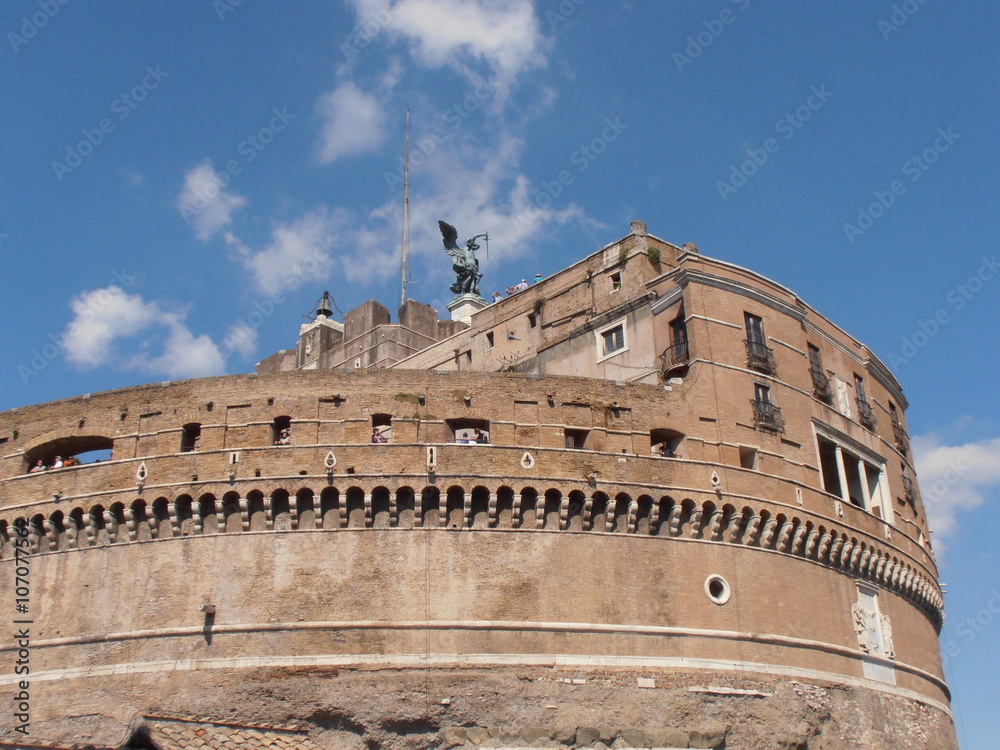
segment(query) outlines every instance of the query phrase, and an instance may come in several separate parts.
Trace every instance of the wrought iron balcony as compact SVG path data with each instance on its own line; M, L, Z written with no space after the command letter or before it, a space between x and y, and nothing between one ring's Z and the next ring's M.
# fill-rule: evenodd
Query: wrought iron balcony
M666 349L660 356L660 367L661 373L665 375L670 372L687 366L690 362L688 341L684 340L677 342Z
M813 384L813 392L816 397L825 403L829 404L833 404L833 394L829 378L820 370L814 368L810 368L810 372Z
M747 353L747 363L749 367L771 374L776 373L776 363L773 350L764 345L762 341L747 339L745 342Z
M785 421L781 414L781 410L771 402L754 399L750 399L750 401L753 411L755 425L783 433L785 426Z
M874 432L877 422L872 406L867 400L858 399L857 403L859 411L859 421L864 427Z
M904 475L902 478L904 487L904 493L907 501L912 505L916 505L917 495L917 490L915 482L908 476Z
M895 419L893 419L892 425L896 445L900 452L906 456L909 452L909 445L908 434L899 422Z

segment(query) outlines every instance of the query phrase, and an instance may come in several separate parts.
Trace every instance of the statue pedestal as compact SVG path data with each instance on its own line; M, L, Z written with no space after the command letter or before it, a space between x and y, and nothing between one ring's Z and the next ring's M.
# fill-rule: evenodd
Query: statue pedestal
M455 321L460 321L471 327L471 315L489 305L479 294L465 294L455 298L452 302L448 304L448 308L451 313L451 319Z

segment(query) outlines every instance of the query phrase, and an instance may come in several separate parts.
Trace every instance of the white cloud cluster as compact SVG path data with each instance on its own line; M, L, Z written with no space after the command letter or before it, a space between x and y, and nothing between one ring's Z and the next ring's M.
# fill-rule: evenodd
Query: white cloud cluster
M942 445L937 435L915 436L911 441L922 497L931 527L939 536L953 535L957 529L959 513L981 506L985 501L984 492L1000 484L1000 438L996 438L958 445Z
M541 33L532 0L397 0L391 3L384 0L352 0L360 19L386 10L393 17L387 28L388 34L398 36L409 42L412 55L427 67L449 66L466 73L473 73L470 66L476 63L484 63L506 92L519 74L529 69L544 66L546 62L544 51L549 44Z
M227 241L244 267L249 272L256 291L273 298L313 281L328 278L334 266L330 250L338 244L349 215L345 209L330 211L322 208L276 226L272 231L272 241L261 250L253 250L232 234L227 234Z
M112 346L116 339L134 336L151 325L161 315L158 306L145 302L140 295L129 295L115 284L107 287L83 292L70 303L74 316L64 334L62 340L67 360L82 368L93 368L110 362L112 358Z
M186 310L166 310L158 303L145 301L139 294L129 295L116 285L83 292L70 302L74 316L61 338L67 361L85 370L104 365L116 365L125 369L138 369L176 379L221 374L225 368L224 356L208 335L195 336L185 325ZM116 345L123 340L133 339L142 333L146 338L132 355L122 354ZM152 341L162 340L162 353L152 357L148 352Z
M384 141L386 117L382 103L377 95L364 93L352 82L345 82L332 91L323 95L318 102L317 111L323 122L319 152L320 163L328 164L339 158L376 150Z
M206 242L217 233L232 223L233 214L247 204L247 200L240 196L226 192L225 187L228 183L228 176L224 177L214 170L210 162L206 160L185 173L184 186L177 199L177 206L182 216L192 228L199 240Z

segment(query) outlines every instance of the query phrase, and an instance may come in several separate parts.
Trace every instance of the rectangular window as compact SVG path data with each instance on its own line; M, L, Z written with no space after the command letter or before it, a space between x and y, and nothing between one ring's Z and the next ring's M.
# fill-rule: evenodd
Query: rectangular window
M595 330L597 342L597 357L599 361L620 353L628 349L628 342L625 322L623 320Z
M604 342L603 353L605 357L624 348L624 331L623 326L618 326L601 334Z
M609 278L611 283L611 292L616 292L620 290L622 286L622 276L621 272L617 272L610 274Z
M755 391L755 399L760 403L771 405L770 387L766 385L758 383L754 383Z
M529 312L528 317L529 327L534 329L537 325L537 315Z
M822 487L825 491L838 497L842 500L895 524L895 518L890 495L885 478L885 460L857 443L848 443L845 436L837 437L832 431L820 430L816 437L820 463Z
M822 366L820 356L820 352L818 348L812 344L808 344L808 352L810 363L810 367L813 372L822 374Z
M586 448L587 438L590 430L567 428L566 427L564 432L565 438L565 447L568 449L576 449L581 450Z
M486 334L488 345L491 349L494 345L494 333L491 331Z
M673 346L687 342L686 320L682 314L670 322L671 338Z
M747 363L749 367L774 375L776 371L776 361L774 357L773 350L766 346L766 339L763 328L763 323L760 317L744 312L746 336Z
M857 399L860 402L867 401L866 396L864 381L862 377L855 374L854 376Z
M766 340L764 335L762 318L745 312L745 325L747 337L747 341L755 344L764 345Z
M813 395L828 405L832 405L834 396L830 380L823 371L819 349L812 344L808 344L808 352L810 367L810 373L813 386Z
M739 452L740 464L741 468L754 470L757 469L757 456L758 452L756 448L744 446L739 446Z
M871 405L868 401L866 395L864 381L861 376L855 374L856 401L859 411L859 422L866 428L874 433L877 421Z
M771 391L770 387L761 383L754 383L754 397L751 402L755 426L778 432L784 432L785 422L781 413L781 409L774 404L771 398Z

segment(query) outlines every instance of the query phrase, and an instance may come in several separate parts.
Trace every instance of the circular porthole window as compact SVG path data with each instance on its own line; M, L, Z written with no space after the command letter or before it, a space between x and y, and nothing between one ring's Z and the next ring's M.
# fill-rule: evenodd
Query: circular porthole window
M706 594L712 602L718 605L725 605L730 600L731 594L731 588L728 582L722 576L716 575L712 575L707 578L704 585Z

